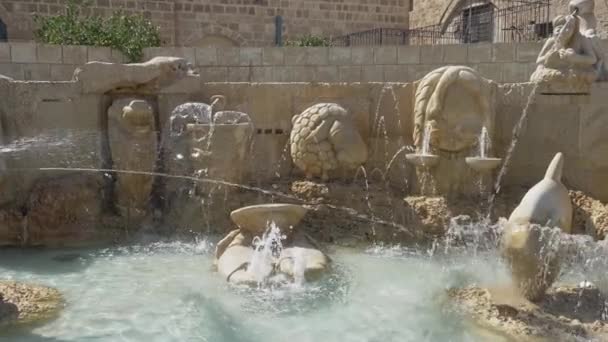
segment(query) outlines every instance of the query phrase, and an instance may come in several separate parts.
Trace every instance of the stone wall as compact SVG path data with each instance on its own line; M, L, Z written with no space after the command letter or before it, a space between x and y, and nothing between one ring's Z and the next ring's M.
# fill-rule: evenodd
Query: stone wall
M528 80L535 67L534 62L542 46L539 42L516 44L484 44L462 45L417 46L351 47L313 48L195 48L191 47L171 48L150 48L145 50L145 60L157 56L179 56L187 59L198 68L203 79L210 82L380 82L405 82L417 80L435 68L445 65L470 65L487 78L500 82L523 82ZM107 48L72 46L59 46L37 45L33 43L0 43L0 73L21 80L46 80L61 81L70 80L75 68L88 61L122 62L124 58L120 53Z
M170 46L242 45L259 46L274 45L275 30L274 21L276 16L283 16L285 38L293 38L307 34L334 36L377 27L389 27L408 28L408 0L343 0L339 1L263 0L93 0L91 6L87 6L86 11L98 15L107 15L116 10L122 9L129 13L137 13L142 14L161 27L163 43ZM31 0L3 0L0 4L0 19L7 23L9 39L31 39L34 26L31 13L52 14L63 11L65 1Z

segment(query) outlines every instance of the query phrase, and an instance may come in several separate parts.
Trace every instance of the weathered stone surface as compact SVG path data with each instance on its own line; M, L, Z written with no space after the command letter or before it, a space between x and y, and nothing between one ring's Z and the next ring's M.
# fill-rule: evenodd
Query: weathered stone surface
M123 98L114 101L108 112L108 134L114 169L119 170L149 172L154 172L157 159L158 160L157 139L153 107L145 100L133 98ZM132 217L142 217L145 213L152 189L152 185L154 181L154 176L148 175L118 173L116 185L116 204L123 210L123 214Z
M531 223L549 227L556 227L561 229L566 232L570 233L572 229L572 205L566 188L561 181L563 169L564 158L562 153L557 153L548 168L543 180L530 189L524 197L519 205L513 212L509 218L509 223L515 225L525 225Z
M291 155L295 165L303 171L307 177L320 176L324 181L329 178L328 172L339 168L354 169L366 162L368 155L367 146L363 140L345 109L336 104L328 103L321 103L306 109L303 113L292 118L293 127L290 135Z
M269 223L274 222L282 231L286 232L292 230L302 219L307 214L307 209L299 205L285 204L265 204L246 207L238 209L232 212L230 216L233 221L241 230L249 232L255 235L260 235L266 231Z
M468 316L474 321L472 325L481 333L494 335L487 341L508 341L537 342L591 340L603 341L608 337L608 323L603 315L605 311L605 299L596 288L581 288L566 286L550 289L543 301L533 304L520 297L517 292L510 288L493 288L487 289L475 287L470 287L462 289L452 289L448 291L449 301L447 305L450 310Z
M537 60L537 69L532 75L530 80L542 84L542 92L569 93L588 93L592 82L598 79L599 73L596 68L599 58L590 39L579 32L579 16L567 15L569 16L557 16L553 21L554 32L552 37L547 40L541 51Z
M146 62L130 64L116 64L104 62L90 62L77 69L74 74L74 79L81 83L84 93L105 93L112 90L129 89L141 91L157 91L172 84L178 80L186 77L189 71L188 63L184 58L170 57L156 57Z
M29 326L44 323L57 317L64 304L63 296L55 289L38 285L26 284L9 281L0 281L0 326Z
M413 135L415 144L418 149L422 148L425 129L430 129L430 146L444 151L458 152L471 147L478 141L482 127L486 128L492 137L494 121L494 83L484 79L473 69L462 66L448 66L437 69L425 76L418 85L415 96L416 100L414 112L415 127Z
M560 229L570 233L572 229L572 207L567 189L561 182L563 163L563 155L558 153L549 166L544 179L528 191L517 208L513 211L506 225L501 242L501 253L510 265L515 283L526 298L537 301L541 299L545 292L552 284L559 274L560 258L558 251L560 242Z
M574 205L573 226L573 233L585 233L590 235L599 240L604 240L608 235L608 208L605 204L590 197L579 191L570 191L570 197Z
M27 225L23 240L25 245L32 246L75 246L79 245L104 242L104 237L109 238L110 229L99 230L101 222L101 176L83 175L74 174L54 179L38 181L33 188L26 204L27 212Z

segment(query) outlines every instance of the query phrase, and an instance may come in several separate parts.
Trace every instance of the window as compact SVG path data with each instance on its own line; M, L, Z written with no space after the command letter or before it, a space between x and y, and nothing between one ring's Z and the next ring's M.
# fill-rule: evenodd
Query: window
M6 25L0 18L0 42L6 42L8 38Z
M461 17L463 30L462 41L465 43L492 42L493 32L493 14L494 6L490 3L488 4L470 7L464 10Z
M414 11L414 1L416 0L409 0L409 10L410 12Z
M553 31L553 26L552 22L544 22L546 23L534 24L534 28L535 34L537 38L545 38L550 37Z

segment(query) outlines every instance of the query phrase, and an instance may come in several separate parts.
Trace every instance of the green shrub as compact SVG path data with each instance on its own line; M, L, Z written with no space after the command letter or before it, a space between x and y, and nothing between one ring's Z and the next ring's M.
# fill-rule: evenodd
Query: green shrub
M126 14L118 10L108 17L104 17L82 14L81 10L87 3L80 0L69 0L64 14L52 16L43 16L35 15L34 19L38 27L35 32L36 39L42 42L50 44L99 46L110 47L120 51L128 58L129 62L137 62L142 60L144 47L160 46L159 28L155 26L148 20L141 15L132 15Z
M311 35L306 35L301 37L294 40L288 40L285 42L285 46L294 47L321 47L330 46L331 42L329 38L327 38Z

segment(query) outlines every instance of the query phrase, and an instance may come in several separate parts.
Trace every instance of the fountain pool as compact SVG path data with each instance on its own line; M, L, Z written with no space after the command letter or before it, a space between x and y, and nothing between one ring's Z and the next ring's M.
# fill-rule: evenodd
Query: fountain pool
M212 341L216 342L261 341L474 341L484 340L464 320L443 310L442 300L446 287L488 283L507 278L507 271L498 264L494 255L432 257L402 248L374 248L363 251L337 248L330 254L335 264L332 274L319 283L280 289L249 289L233 287L209 270L212 266L212 244L205 242L195 243L159 243L95 250L2 250L0 270L5 278L28 282L40 283L58 288L66 296L66 307L58 319L26 333L13 332L0 335L0 341Z

